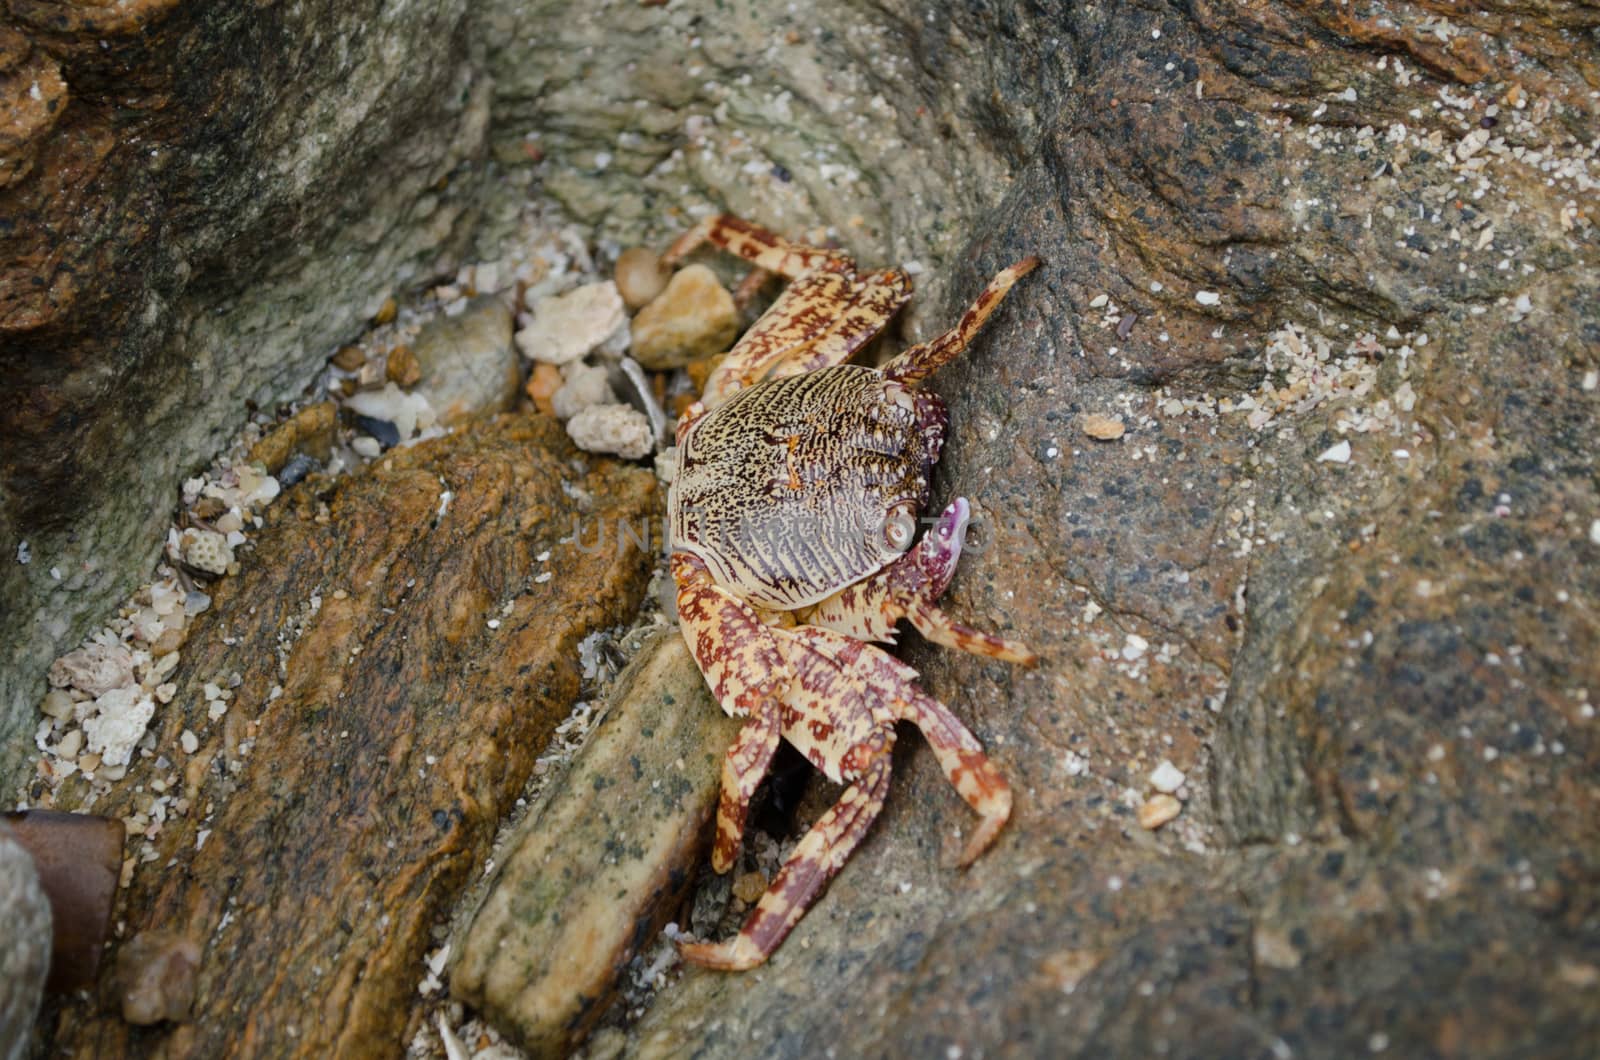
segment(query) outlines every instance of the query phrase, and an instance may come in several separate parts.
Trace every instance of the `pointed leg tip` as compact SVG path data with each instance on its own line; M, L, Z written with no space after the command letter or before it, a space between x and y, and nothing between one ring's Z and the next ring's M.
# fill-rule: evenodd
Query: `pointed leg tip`
M765 961L766 955L761 953L741 935L724 943L688 942L678 941L676 944L680 957L687 963L722 971L743 971L757 966Z

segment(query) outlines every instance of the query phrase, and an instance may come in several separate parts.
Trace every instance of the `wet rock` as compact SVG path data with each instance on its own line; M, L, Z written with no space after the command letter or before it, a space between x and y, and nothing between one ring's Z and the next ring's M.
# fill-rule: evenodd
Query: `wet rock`
M648 416L630 406L615 404L585 406L567 421L566 431L578 447L589 452L615 454L627 460L639 459L651 453L656 445Z
M625 965L673 914L697 873L709 839L707 826L716 801L722 755L739 727L717 707L677 630L658 633L617 681L602 721L562 778L545 795L508 842L499 874L472 921L451 970L452 991L537 1056L566 1056L602 1014Z
M330 455L337 424L337 409L333 402L319 402L303 408L256 443L247 454L247 462L262 464L268 473L283 478L279 473L295 455L302 455L316 461L326 461Z
M628 323L621 297L614 282L606 281L582 286L564 294L545 297L533 306L533 322L516 333L516 346L531 360L563 366L582 357L599 347Z
M42 997L50 960L51 921L50 906L41 887L31 856L10 836L7 827L0 822L0 1060L17 1060L30 1054L34 1020Z
M690 265L675 273L662 292L639 312L632 322L633 356L644 367L651 370L663 370L682 366L694 360L725 352L738 332L740 318L732 297L711 269L703 265Z
M152 724L153 753L134 756L125 782L95 804L103 812L132 816L157 781L171 796L165 825L130 851L138 859L122 913L128 938L162 931L201 941L190 1021L134 1031L122 1018L121 987L106 976L88 1001L67 1003L54 1027L55 1047L104 1056L149 1049L180 1057L266 1052L316 1056L398 1052L435 926L468 880L479 875L498 821L518 797L555 724L567 716L581 684L578 643L591 632L627 619L637 608L654 559L614 532L619 520L636 526L657 511L658 493L648 471L581 457L552 419L507 415L406 449L326 484L320 494L301 488L270 509L251 565L213 586L213 604L190 627L176 694ZM233 693L220 717L208 707L208 682Z
M415 392L426 398L441 423L449 427L476 413L508 411L514 404L521 384L521 373L512 341L513 317L501 298L487 295L472 299L463 312L456 316L440 315L426 323L412 343L411 351L421 372L421 381Z

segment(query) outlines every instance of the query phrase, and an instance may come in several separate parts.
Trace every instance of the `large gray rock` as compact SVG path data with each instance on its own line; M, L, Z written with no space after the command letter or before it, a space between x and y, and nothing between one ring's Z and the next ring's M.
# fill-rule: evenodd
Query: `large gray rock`
M400 6L318 0L289 7L173 4L170 0L142 0L107 8L16 3L0 35L0 94L0 114L45 95L49 117L0 146L0 500L0 776L14 775L44 667L132 589L157 555L181 478L202 466L242 425L247 401L268 408L298 394L337 342L356 333L391 291L426 278L462 246L481 197L489 80L473 61L462 0L420 0Z

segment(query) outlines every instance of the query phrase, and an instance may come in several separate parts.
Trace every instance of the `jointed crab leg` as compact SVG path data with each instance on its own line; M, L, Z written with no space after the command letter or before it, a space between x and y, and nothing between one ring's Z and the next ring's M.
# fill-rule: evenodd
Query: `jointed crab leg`
M974 654L1031 666L1037 664L1038 656L1021 643L977 630L950 619L936 604L952 579L961 553L966 527L970 518L970 506L965 498L957 498L943 513L917 546L890 566L820 602L804 619L807 623L832 629L858 638L886 643L896 643L896 622L904 616L929 640Z
M743 970L762 963L778 946L822 890L823 886L838 872L883 807L890 776L890 757L887 747L866 765L858 779L846 788L836 804L806 833L762 897L737 936L723 943L680 943L679 950L685 961L723 970Z
M720 793L711 863L715 873L725 873L731 869L740 846L751 799L766 774L779 743L781 732L779 706L773 702L758 708L741 729L738 737L725 755L720 784Z
M678 587L676 599L680 622L692 653L715 698L729 715L739 717L776 705L783 695L787 670L772 630L762 622L758 613L747 603L715 584L703 562L691 554L677 551L671 558L671 572Z
M906 383L918 382L951 360L964 350L1013 285L1040 264L1039 257L1031 256L999 272L973 302L956 326L931 341L907 348L883 368L886 378Z
M766 229L728 214L721 214L704 219L677 239L662 256L662 262L671 268L707 241L741 257L760 268L792 280L812 270L851 270L852 261L840 251L813 247L791 242Z
M877 335L912 294L909 278L897 268L859 275L846 272L811 272L790 284L767 311L738 342L712 374L705 389L704 400L711 408L732 392L764 378L794 375L842 363Z
M914 692L899 705L898 715L917 726L929 744L946 776L961 796L982 818L979 826L967 843L959 859L960 866L967 866L987 849L1009 818L1012 802L1009 785L989 761L977 739L938 701L920 692Z

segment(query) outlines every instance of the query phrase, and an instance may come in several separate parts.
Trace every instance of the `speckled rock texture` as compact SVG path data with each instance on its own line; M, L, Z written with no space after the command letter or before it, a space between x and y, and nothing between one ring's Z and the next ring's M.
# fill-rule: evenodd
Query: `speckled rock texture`
M566 1056L604 1014L621 972L680 906L708 849L708 825L716 802L723 748L735 739L739 723L718 710L680 635L668 628L645 644L608 696L603 719L575 759L502 847L499 872L458 945L450 973L452 993L505 1029L533 1056Z
M1014 821L995 849L965 873L951 866L970 818L913 735L901 740L889 804L871 836L772 962L753 975L688 972L627 1033L636 1055L1289 1056L1591 1056L1600 1051L1600 757L1593 696L1600 685L1600 506L1593 469L1600 383L1600 275L1594 207L1600 14L1559 2L1129 4L613 3L501 0L462 14L418 6L343 34L311 32L335 17L325 4L153 14L149 25L243 34L244 48L177 49L183 38L32 29L2 38L0 64L131 63L250 72L273 91L172 128L167 163L212 170L118 167L143 193L83 200L173 219L102 297L20 328L15 290L38 304L39 266L0 273L6 396L1 630L20 652L0 725L21 732L48 656L35 610L71 625L155 542L180 452L217 438L244 396L283 394L418 250L449 246L456 209L484 205L486 245L530 179L618 245L681 232L698 208L728 208L795 236L823 227L868 265L912 265L918 288L902 337L924 339L953 320L991 272L1031 252L1045 257L964 360L934 379L953 421L935 496L969 495L981 520L948 602L957 617L1024 636L1045 658L1028 673L909 644L904 655L971 726L1018 791ZM158 191L255 179L226 144L310 151L343 180L287 165L270 229L241 192L218 200L237 227L193 228L197 196ZM312 88L353 42L367 69L405 69L404 89L320 148L316 133L352 96ZM1 168L0 207L48 201L55 176L89 171L45 158L50 133L31 133ZM12 108L33 129L116 109L110 73L58 82L43 73L40 94L102 91L100 110ZM1162 760L1183 771L1179 817L1150 832L1137 823ZM300 113L301 93L326 108L294 138L261 134ZM136 152L103 123L60 144ZM54 430L92 475L36 455ZM42 242L26 227L0 230L9 259ZM352 136L400 169L375 182ZM1122 418L1120 439L1085 434L1089 414ZM434 184L481 144L492 162ZM354 272L318 273L355 241ZM29 567L9 563L17 538L34 545ZM117 245L61 240L64 254Z
M1593 472L1600 279L1593 212L1597 19L1565 7L1487 9L1445 26L1421 4L1358 15L1330 5L978 6L900 25L896 47L917 60L901 106L968 115L956 138L1011 157L1010 176L964 224L961 253L941 256L950 292L913 332L950 320L992 271L1030 252L1048 263L1019 287L982 342L932 384L950 401L952 428L935 495L969 494L987 517L949 599L959 617L1025 636L1045 659L1031 674L920 646L907 656L970 723L1019 792L1013 825L994 851L963 874L950 867L970 817L915 739L902 741L889 806L866 844L772 962L757 975L690 972L632 1031L637 1055L1236 1056L1589 1056L1600 1044L1600 749L1594 717L1600 515ZM1162 759L1184 770L1183 815L1152 834L1135 822ZM1129 430L1111 443L1084 434L1083 416L1120 414Z
M245 571L215 584L214 603L189 634L178 692L156 723L159 757L137 759L128 784L95 806L103 814L128 815L154 790L174 796L159 836L129 842L137 865L121 911L125 941L148 935L189 943L199 952L189 1021L138 1029L122 1021L121 983L104 976L97 995L55 1013L54 1046L88 1055L393 1055L405 1031L435 927L468 880L479 875L500 818L508 811L579 689L578 642L593 631L623 622L637 610L654 558L611 533L599 543L592 526L642 522L658 511L658 491L649 472L580 457L551 418L510 415L390 455L333 483L314 475L280 499ZM207 708L206 682L234 688L222 717ZM574 520L588 521L582 549L573 540Z
M20 1060L29 1050L33 1020L40 1002L51 957L51 909L28 852L10 836L4 824L0 822L0 1060Z
M0 13L0 601L0 776L16 763L44 667L149 573L181 477L203 466L237 429L246 401L267 407L296 395L338 341L354 334L392 289L429 277L462 248L481 197L489 82L472 58L463 0L318 0L292 5L181 4L164 0L95 5L6 0Z

